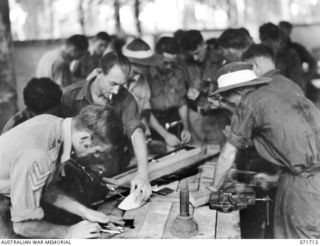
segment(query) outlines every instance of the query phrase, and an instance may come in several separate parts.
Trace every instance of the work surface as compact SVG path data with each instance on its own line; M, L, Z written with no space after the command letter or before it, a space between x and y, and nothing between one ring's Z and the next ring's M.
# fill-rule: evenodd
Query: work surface
M122 215L124 219L134 219L134 229L125 228L125 232L114 236L111 238L144 239L166 239L175 238L171 233L170 229L173 221L179 213L179 184L182 180L158 187L152 187L160 189L166 186L176 191L166 196L164 196L153 194L149 202L142 207L125 212L115 209L117 202L106 204L100 208L107 213ZM215 238L222 239L235 239L240 238L239 214L238 212L226 213L217 212L209 209L208 205L194 208L190 205L190 212L198 223L199 231L197 235L191 238L202 239L211 239ZM216 160L214 160L207 162L198 168L198 172L196 175L186 178L189 186L190 196L194 192L201 191L205 191L207 186L212 182L212 178L214 171L214 167ZM104 238L110 238L110 235L105 235Z

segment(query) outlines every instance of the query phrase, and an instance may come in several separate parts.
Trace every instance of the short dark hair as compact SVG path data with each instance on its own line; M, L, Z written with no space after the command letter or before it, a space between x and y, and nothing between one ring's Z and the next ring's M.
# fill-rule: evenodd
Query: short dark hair
M87 37L83 35L78 35L78 34L70 37L66 40L66 44L68 45L72 45L73 46L77 49L81 51L85 51L89 49L88 48L89 45Z
M27 84L23 91L23 96L24 102L28 109L32 111L37 114L41 114L60 105L62 95L62 91L59 85L57 84L49 78L32 78Z
M123 130L121 126L119 117L113 109L109 107L105 107L96 105L88 105L81 109L78 115L74 117L75 123L75 128L78 130L83 130L91 132L92 134L94 144L101 142L105 144L117 144L120 138L123 134Z
M248 37L246 33L243 30L239 29L235 29L232 28L225 30L220 36L218 39L219 46L223 48L227 48L242 49L247 48L250 44L248 41Z
M182 35L181 40L181 45L183 50L188 52L193 51L195 51L201 43L203 43L204 40L202 35L200 31L196 30L188 30Z
M156 45L156 52L159 54L165 53L174 54L178 54L179 52L179 44L177 39L173 37L169 37L165 36L166 37L161 37L158 41Z
M291 31L293 26L292 25L290 22L286 21L280 21L278 25L281 30L283 28Z
M262 44L252 44L248 49L243 55L241 59L246 60L257 57L266 57L274 61L274 54L272 50L269 46Z
M103 40L104 41L108 43L111 41L111 38L109 34L105 32L100 32L96 34L95 39Z
M280 29L275 24L268 22L270 23L266 23L260 26L259 31L260 39L262 42L267 40L271 40L276 41L280 40L281 36L280 35Z
M116 65L118 65L126 76L129 76L131 68L131 65L127 57L126 57L121 54L111 51L104 55L103 56L100 60L100 67L102 70L104 74L108 74L111 69Z
M217 50L215 49L219 49L219 45L218 40L217 38L211 38L207 40L206 39L207 46L212 49Z

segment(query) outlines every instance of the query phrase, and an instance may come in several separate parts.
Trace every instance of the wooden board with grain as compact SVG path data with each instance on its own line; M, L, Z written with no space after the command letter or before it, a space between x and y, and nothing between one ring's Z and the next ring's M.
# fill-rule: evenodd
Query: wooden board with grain
M175 238L171 233L171 227L174 220L179 213L179 181L175 181L175 182L157 187L159 189L169 187L175 191L167 196L152 195L150 202L145 205L141 208L125 212L124 218L128 218L135 219L135 229L126 229L126 232L115 237L118 238L150 238L157 239L161 238L166 239ZM240 238L239 214L238 211L227 214L219 213L218 214L217 228L215 228L216 211L212 209L211 211L207 205L194 208L190 207L190 213L192 213L199 226L199 233L193 238L202 239L211 239L215 238L215 230L217 230L216 238ZM212 182L215 161L211 161L206 163L199 168L199 173L193 176L187 178L189 187L193 192L202 191L206 188L208 182Z

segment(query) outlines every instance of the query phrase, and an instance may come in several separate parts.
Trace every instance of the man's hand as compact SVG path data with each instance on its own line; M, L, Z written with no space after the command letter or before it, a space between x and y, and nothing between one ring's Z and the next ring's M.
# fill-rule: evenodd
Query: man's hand
M88 211L86 213L85 219L91 222L107 224L106 223L124 224L121 217L112 216L108 216L105 214L99 211L91 210L93 209L88 209Z
M98 223L94 223L84 220L72 226L70 226L66 235L66 238L80 239L97 238L100 236L100 232L101 228L99 224Z
M254 181L253 179L254 184L260 187L264 190L268 190L273 187L275 187L277 184L279 179L279 175L278 174L274 175L270 175L265 173L259 173L254 176Z
M172 147L176 146L180 144L180 140L174 135L168 132L167 133L164 138L165 141L168 146Z
M142 201L146 200L150 197L151 193L151 188L150 183L147 177L143 177L143 176L138 174L135 178L131 180L131 193L134 193L134 197L135 201Z
M197 89L189 87L191 88L188 89L187 96L190 100L196 100L200 94L200 93Z
M191 137L191 133L187 130L183 129L185 130L182 130L181 135L181 141L184 143L188 143L190 141Z
M210 97L207 99L210 104L210 108L212 109L216 109L221 107L221 103L220 99Z

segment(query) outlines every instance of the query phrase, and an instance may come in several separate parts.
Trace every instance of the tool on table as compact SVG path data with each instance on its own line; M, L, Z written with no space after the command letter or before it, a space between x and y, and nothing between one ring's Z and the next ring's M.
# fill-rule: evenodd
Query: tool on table
M99 223L101 227L101 230L99 231L106 233L115 234L119 234L123 232L124 232L124 227L122 226L110 226L109 224L105 224Z
M250 205L255 205L256 201L266 202L266 211L267 219L266 224L269 225L269 212L270 204L269 204L271 200L269 196L261 198L257 198L255 192L252 187L252 186L244 184L238 183L230 183L217 192L213 192L210 194L209 207L210 208L224 213L228 213L233 211L242 209L246 208Z
M198 225L197 223L189 212L189 193L187 180L182 180L180 184L180 213L173 222L171 228L171 233L175 236L179 238L188 238L197 235L198 231Z

